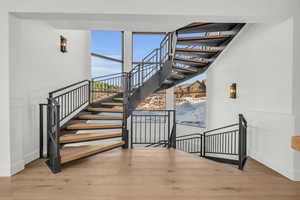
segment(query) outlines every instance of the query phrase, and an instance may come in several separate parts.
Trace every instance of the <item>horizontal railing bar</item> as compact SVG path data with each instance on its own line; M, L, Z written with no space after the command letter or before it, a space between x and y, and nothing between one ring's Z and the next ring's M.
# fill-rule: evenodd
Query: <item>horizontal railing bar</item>
M209 137L219 135L227 134L232 133L236 133L240 130L236 129L235 130L227 131L226 132L211 134L205 136Z
M186 135L178 136L176 138L188 137L189 136L194 136L198 135L203 136L203 134L199 133L195 133Z
M205 151L205 153L217 154L228 155L240 155L237 153L232 153L218 152L211 152Z
M86 85L82 85L78 87L66 92L52 98L57 99L60 97L65 95L74 91L85 87L89 85L90 84L84 84Z
M96 77L93 77L92 80L100 78L113 76L117 75L124 74L124 72L120 72L122 73L117 73L105 75Z
M233 124L226 126L214 129L206 131L203 132L206 133L207 133L219 130L232 127L239 125L240 124L237 123Z
M197 140L201 138L202 137L196 137L192 138L188 138L176 140L176 141L180 142L181 141L193 140Z

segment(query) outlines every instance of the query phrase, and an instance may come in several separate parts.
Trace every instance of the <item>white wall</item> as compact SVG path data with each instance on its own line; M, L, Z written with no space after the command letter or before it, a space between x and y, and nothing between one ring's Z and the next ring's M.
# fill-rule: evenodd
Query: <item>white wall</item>
M90 78L90 31L57 30L43 22L35 20L22 20L11 16L10 60L11 64L10 71L10 107L11 151L11 162L12 174L23 168L25 164L39 157L39 103L46 103L47 96L50 91L75 82ZM67 53L61 53L59 45L60 41L60 35L66 37L68 41Z
M294 179L293 155L293 151L290 146L290 141L291 137L294 133L294 120L292 100L293 96L292 74L293 66L293 20L289 19L278 23L266 24L248 24L211 67L208 71L208 127L212 128L221 126L238 121L238 113L243 113L248 121L249 125L249 130L248 134L249 140L248 152L250 156L291 179ZM229 88L231 83L237 83L237 99L229 99Z

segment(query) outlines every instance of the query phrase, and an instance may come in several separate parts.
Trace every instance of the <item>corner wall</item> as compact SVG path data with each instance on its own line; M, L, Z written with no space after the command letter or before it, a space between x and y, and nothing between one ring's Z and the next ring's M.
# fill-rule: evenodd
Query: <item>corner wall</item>
M46 99L49 92L75 82L90 78L90 31L57 30L42 21L30 20L24 20L11 16L10 19L10 77L10 123L11 135L11 175L23 169L25 164L39 157L39 103L46 103ZM60 34L68 39L68 53L61 53L59 45L60 41Z
M292 103L293 93L292 77L293 63L293 19L271 24L247 24L234 40L221 55L208 71L208 128L214 128L238 121L238 113L243 113L248 121L249 125L248 134L248 154L253 158L259 161L287 177L294 180L293 151L290 146L291 135L294 135L294 119ZM229 88L232 83L237 83L237 99L229 99Z

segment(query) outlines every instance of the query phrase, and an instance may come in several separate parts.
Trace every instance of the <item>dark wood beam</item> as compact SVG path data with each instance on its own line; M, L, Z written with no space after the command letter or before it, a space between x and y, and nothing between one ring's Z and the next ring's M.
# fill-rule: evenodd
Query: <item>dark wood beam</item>
M123 63L123 61L118 59L106 56L100 54L92 53L91 52L91 56L92 56L105 59L117 62L122 63Z

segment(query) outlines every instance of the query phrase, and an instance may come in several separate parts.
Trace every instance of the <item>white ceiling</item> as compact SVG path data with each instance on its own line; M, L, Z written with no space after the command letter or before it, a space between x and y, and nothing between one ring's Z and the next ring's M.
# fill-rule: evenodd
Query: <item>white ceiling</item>
M213 16L169 15L153 15L131 14L77 14L47 13L22 13L12 13L17 17L25 19L40 20L45 21L54 27L60 29L102 30L115 30L146 31L161 31L166 32L173 31L183 26L193 22L244 22L249 23L264 22L268 22L277 20L281 20L281 17L258 17L254 16L250 17L245 17L237 16L233 17L227 16Z

